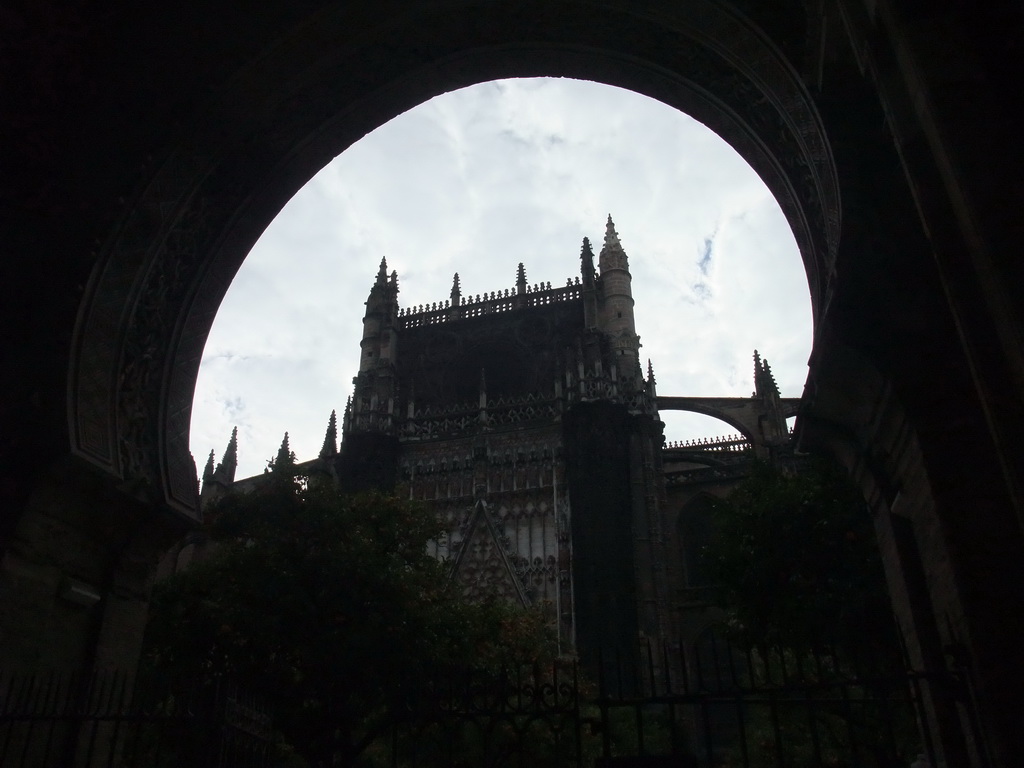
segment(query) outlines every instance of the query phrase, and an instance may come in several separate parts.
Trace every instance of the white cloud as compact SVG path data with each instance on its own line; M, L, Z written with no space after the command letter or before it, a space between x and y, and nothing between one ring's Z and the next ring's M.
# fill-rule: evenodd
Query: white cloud
M275 453L285 430L300 459L318 452L331 409L342 411L357 365L363 303L382 255L398 272L403 306L447 299L453 272L460 272L464 296L513 286L517 262L524 262L530 282L561 283L578 273L579 242L587 235L599 250L606 216L611 211L631 265L642 356L653 358L660 394L747 395L752 388L752 353L755 346L771 361L784 396L800 395L810 348L810 305L800 260L788 226L766 187L735 152L699 123L660 103L620 89L579 81L548 79L492 82L443 95L399 116L348 149L300 191L260 239L234 281L211 332L197 386L192 429L193 454L202 459L212 446L219 457L235 423L239 426L239 477L258 472ZM676 414L666 417L670 439L727 432L725 424L700 425L700 417ZM706 237L715 240L706 275L698 266Z

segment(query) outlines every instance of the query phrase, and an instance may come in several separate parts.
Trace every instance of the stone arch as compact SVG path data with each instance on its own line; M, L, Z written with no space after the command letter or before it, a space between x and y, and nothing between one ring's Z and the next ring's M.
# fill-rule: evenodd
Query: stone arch
M263 58L238 72L230 88L187 130L181 143L166 154L103 249L82 303L74 337L68 390L70 442L75 453L121 480L139 496L190 516L196 515L195 471L187 443L193 389L204 342L227 286L256 238L293 193L330 159L362 135L401 111L446 90L505 76L554 75L585 78L630 88L683 110L718 132L753 166L776 196L793 230L807 271L815 319L826 301L839 235L839 202L835 168L821 121L803 84L771 41L740 13L706 0L649 11L624 4L595 11L584 4L553 7L548 3L487 4L443 3L403 7L381 27L354 27L348 10L332 6L315 14L287 33Z
M688 404L684 406L666 406L661 403L662 398L659 398L659 411L681 411L695 413L715 419L730 427L738 433L749 440L753 439L755 433L744 419L736 417L720 409L704 407L699 404ZM690 401L691 398L684 398Z
M658 411L686 411L711 417L726 423L752 442L757 442L760 438L759 420L763 413L763 407L756 398L704 397L672 397L658 396ZM786 418L796 415L800 402L798 398L779 398L783 414Z

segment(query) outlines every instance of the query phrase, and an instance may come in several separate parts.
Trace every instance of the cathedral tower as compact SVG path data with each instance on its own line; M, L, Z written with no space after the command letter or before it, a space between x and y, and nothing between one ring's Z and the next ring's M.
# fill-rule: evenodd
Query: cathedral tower
M395 365L398 343L397 323L398 307L398 289L397 272L392 272L388 279L386 259L382 259L379 270L366 302L360 351L359 373L353 381L355 390L352 402L351 425L356 431L391 432L393 425L396 391Z
M599 270L602 299L599 310L599 328L608 336L620 375L637 383L643 380L639 358L640 342L635 330L634 305L631 289L631 276L628 266L628 259L617 234L610 214L607 220L604 241L599 257Z

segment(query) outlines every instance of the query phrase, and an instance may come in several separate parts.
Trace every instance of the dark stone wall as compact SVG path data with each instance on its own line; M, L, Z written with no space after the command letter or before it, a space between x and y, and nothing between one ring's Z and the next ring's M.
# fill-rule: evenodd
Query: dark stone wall
M579 334L584 330L582 302L577 299L400 330L398 337L399 412L403 412L409 396L413 397L417 407L440 406L477 401L481 370L485 370L488 399L553 393L555 379L563 376L566 351L575 347Z
M638 638L638 626L629 463L630 417L624 406L601 402L579 404L566 414L564 420L564 439L568 486L572 506L573 574L576 605L576 638L579 655L584 665L593 669L600 649L610 662L617 653L630 660Z
M343 488L353 492L368 490L390 491L394 489L397 479L399 445L396 437L377 433L359 433L345 436L342 451L337 458L336 468L337 476Z

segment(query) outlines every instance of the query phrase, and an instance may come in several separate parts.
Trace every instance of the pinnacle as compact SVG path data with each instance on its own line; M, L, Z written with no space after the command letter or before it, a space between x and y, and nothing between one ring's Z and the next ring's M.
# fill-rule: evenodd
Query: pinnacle
M451 298L453 298L457 295L461 295L461 291L460 278L458 272L454 273L454 274L451 292Z
M593 286L593 282L595 278L595 273L592 247L588 237L584 237L582 244L580 257L581 261L581 274L584 286Z
M295 455L291 451L289 445L289 439L288 432L285 432L280 449L272 465L276 471L285 467L290 467L295 465Z
M611 215L609 213L606 225L606 229L602 251L613 248L621 251L622 249Z
M336 411L332 409L327 429L323 446L320 452L320 458L327 458L337 454L337 418Z
M233 482L237 465L237 426L233 428L231 435L221 461L217 466L215 471L211 471L210 477L219 481L225 484L229 484ZM212 470L213 454L212 450L207 467Z
M203 479L204 483L213 476L215 467L215 452L211 449L210 453L203 472Z

